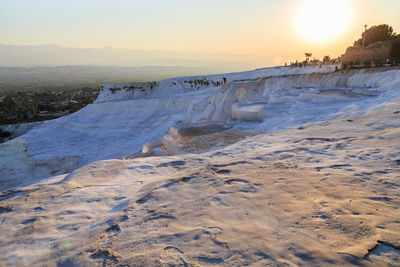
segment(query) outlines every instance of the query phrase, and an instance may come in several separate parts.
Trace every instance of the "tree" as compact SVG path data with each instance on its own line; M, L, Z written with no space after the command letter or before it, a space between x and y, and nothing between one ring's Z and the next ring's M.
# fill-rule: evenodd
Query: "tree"
M325 63L330 62L331 61L331 57L328 55L326 56L324 56L323 61Z
M390 26L386 24L381 24L383 25L373 26L365 31L362 35L362 38L361 38L354 42L354 46L362 46L363 44L363 39L365 35L365 46L381 41L387 41L394 40L396 37L396 33L394 33L393 28Z
M306 51L305 55L306 57L306 61L309 62L309 58L312 56L312 53L307 53Z
M396 39L393 43L393 45L391 53L391 57L397 59L395 60L400 61L400 36L399 34L396 38Z

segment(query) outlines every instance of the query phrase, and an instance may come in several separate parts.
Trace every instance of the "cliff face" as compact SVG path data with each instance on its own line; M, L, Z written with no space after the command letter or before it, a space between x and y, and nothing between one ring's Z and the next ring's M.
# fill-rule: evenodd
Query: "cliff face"
M393 47L392 42L388 41L383 41L371 44L367 47L356 47L352 46L347 49L345 54L341 56L341 60L342 64L360 64L364 62L370 62L381 63L381 64L385 63L387 59L391 59L391 54Z

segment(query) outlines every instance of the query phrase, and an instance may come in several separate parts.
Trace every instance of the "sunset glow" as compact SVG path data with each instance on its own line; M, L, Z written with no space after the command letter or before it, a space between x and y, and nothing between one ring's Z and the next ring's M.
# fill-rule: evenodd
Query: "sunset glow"
M311 51L316 58L321 58L327 55L338 57L357 39L361 37L365 25L389 24L396 32L400 32L400 21L397 14L400 9L400 0L254 0L250 1L214 0L199 0L195 1L167 0L130 1L122 0L72 0L68 1L40 0L33 1L23 0L1 0L0 5L0 44L29 46L54 45L65 47L69 49L80 48L102 48L124 49L145 51L153 56L145 56L142 60L130 61L125 59L109 64L126 65L166 65L164 61L151 61L160 51L168 53L168 60L179 58L187 61L172 62L171 65L194 65L188 59L205 62L202 66L215 65L243 69L271 66L303 59L305 51ZM29 56L20 56L8 65L19 65L28 60ZM73 61L68 59L56 64L77 64L82 61ZM94 60L90 64L101 64ZM49 64L43 61L39 64ZM4 65L4 55L2 61Z
M351 12L349 4L347 0L309 0L300 10L295 22L298 31L301 36L309 40L317 42L323 42L328 41L344 33L349 28L351 20Z

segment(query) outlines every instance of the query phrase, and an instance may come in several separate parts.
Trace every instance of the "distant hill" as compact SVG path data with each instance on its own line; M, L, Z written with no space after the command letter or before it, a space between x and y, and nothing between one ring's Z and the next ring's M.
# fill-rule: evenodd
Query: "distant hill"
M0 66L8 67L39 66L83 65L112 66L168 66L199 67L216 68L223 72L234 71L266 66L270 64L269 60L256 55L211 54L197 53L184 53L169 51L153 51L104 48L97 49L87 48L70 48L53 45L21 46L9 45L0 44Z

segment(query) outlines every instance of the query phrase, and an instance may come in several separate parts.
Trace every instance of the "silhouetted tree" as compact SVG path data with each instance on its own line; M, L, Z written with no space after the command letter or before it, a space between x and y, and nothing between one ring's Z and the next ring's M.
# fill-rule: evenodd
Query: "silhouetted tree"
M324 56L323 61L325 63L330 62L331 61L331 57L328 55L326 56Z
M306 51L305 55L306 57L306 61L309 62L309 58L311 58L312 54L313 53L307 53Z
M365 46L367 46L373 43L381 41L386 41L393 40L396 38L396 34L394 32L392 27L386 24L381 24L383 25L373 26L364 32L363 33L361 38L354 42L354 46L362 46L363 44L363 40L365 34Z
M391 57L395 58L397 61L398 63L400 60L400 35L397 35L396 39L393 43L393 45L391 53Z

